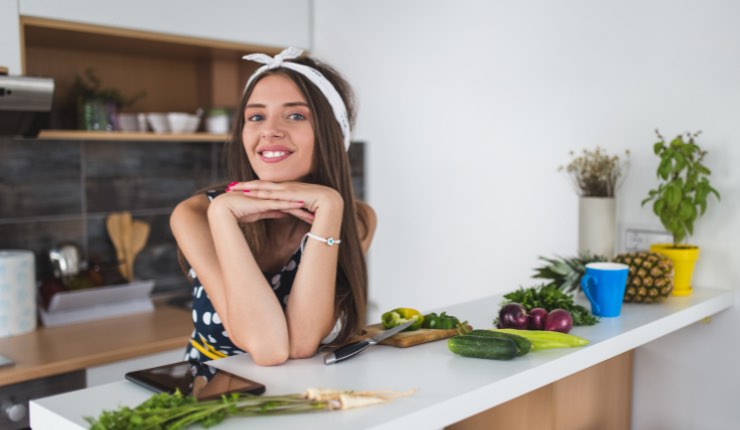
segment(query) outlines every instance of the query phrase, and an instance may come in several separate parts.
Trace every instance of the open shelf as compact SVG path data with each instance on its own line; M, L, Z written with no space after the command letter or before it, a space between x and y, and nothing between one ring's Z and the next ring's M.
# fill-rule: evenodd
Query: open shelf
M175 141L220 142L226 142L229 138L229 134L193 133L162 133L140 132L98 131L66 130L41 130L37 139L52 140L100 140L123 141Z
M194 112L199 108L219 107L233 109L238 105L244 82L259 65L241 60L243 55L256 52L279 53L279 48L116 28L30 17L21 17L23 68L26 75L52 77L55 83L54 105L50 128L62 130L77 129L77 99L73 91L75 78L84 76L88 69L92 69L101 82L101 88L116 89L127 99L143 91L147 94L130 106L123 106L122 112ZM152 140L174 140L180 137L151 135ZM130 138L136 135L112 134L109 138ZM204 136L198 135L192 140L200 140ZM96 139L101 135L93 134ZM212 140L219 140L207 135Z

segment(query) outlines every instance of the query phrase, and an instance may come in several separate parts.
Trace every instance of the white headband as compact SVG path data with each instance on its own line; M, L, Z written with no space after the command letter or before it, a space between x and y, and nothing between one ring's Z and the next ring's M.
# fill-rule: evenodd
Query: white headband
M323 94L331 106L336 120L340 126L343 134L345 149L349 149L351 132L346 107L341 97L334 86L330 83L322 73L311 67L293 62L285 62L286 59L293 59L299 57L303 51L294 47L289 47L273 57L261 53L255 54L245 55L243 59L264 64L253 73L248 80L245 88L245 92L253 80L268 70L280 67L288 68L297 72L309 79Z

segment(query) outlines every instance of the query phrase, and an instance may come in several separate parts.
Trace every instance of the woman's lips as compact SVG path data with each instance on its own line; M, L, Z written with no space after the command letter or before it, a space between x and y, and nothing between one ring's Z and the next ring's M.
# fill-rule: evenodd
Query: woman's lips
M276 163L281 161L285 159L290 156L292 152L282 149L273 149L269 150L264 150L257 152L261 160L266 163Z

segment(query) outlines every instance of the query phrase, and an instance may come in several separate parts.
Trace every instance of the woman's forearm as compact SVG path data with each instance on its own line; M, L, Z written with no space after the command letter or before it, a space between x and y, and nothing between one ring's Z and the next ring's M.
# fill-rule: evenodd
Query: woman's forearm
M328 333L335 323L337 317L334 313L335 292L339 250L342 245L341 243L331 246L312 238L307 238L300 265L289 298L286 311L290 343L290 357L301 358L314 355L320 342ZM341 235L341 228L343 204L340 198L327 201L316 210L314 222L311 227L311 233L319 237L339 239Z
M280 364L288 358L289 352L288 328L283 311L274 293L265 279L245 239L236 219L227 206L215 200L208 209L208 219L223 280L223 289L225 308L230 327L229 336L235 344L249 353L257 364L264 365Z

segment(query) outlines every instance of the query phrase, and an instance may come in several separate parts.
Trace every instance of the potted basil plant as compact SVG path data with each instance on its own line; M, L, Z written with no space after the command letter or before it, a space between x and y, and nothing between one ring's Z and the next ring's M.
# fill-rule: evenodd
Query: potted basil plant
M711 186L709 179L711 172L703 163L707 151L701 149L695 140L702 132L680 134L668 143L656 129L658 140L652 148L660 160L656 173L659 181L658 188L649 190L648 197L641 202L643 206L649 202L653 202L652 208L664 227L673 237L673 243L652 244L650 250L664 255L671 259L674 265L674 284L673 295L686 296L692 293L691 282L695 265L699 255L699 246L686 243L693 234L695 222L706 212L708 197L713 194L719 201L720 193Z

